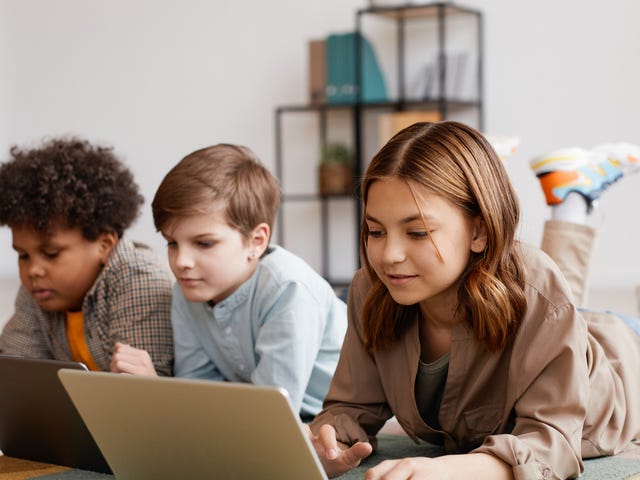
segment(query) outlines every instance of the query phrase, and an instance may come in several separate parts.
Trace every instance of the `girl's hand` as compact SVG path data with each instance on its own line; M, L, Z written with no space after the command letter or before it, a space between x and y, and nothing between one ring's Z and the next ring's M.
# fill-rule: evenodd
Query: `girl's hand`
M454 478L437 460L437 458L419 457L412 457L396 460L387 460L368 470L365 475L365 480L434 480L448 480Z
M329 477L334 477L342 474L358 466L362 460L371 454L373 449L370 443L366 442L358 442L350 447L342 443L337 441L335 429L329 425L323 425L319 428L317 436L313 434L308 426L304 425L306 430L325 471Z
M126 344L117 341L114 345L114 349L110 364L110 372L149 376L158 376L153 364L150 356L146 350L138 349Z
M474 478L474 480L514 480L512 468L507 464L493 455L482 453L471 453L469 454L447 455L433 458L425 457L415 457L396 460L387 460L368 470L365 476L365 480L448 480L463 478Z

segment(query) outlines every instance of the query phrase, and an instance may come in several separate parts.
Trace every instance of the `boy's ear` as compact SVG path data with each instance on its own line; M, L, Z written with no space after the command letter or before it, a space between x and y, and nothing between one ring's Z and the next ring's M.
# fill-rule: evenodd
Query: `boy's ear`
M270 228L268 224L263 222L256 226L249 235L249 252L250 258L259 258L265 251L268 248L270 236Z
M470 249L475 253L480 253L484 251L487 246L488 241L486 224L481 217L475 217L472 221L473 234Z
M106 265L106 264L111 253L117 244L119 240L118 235L114 232L109 233L102 233L98 236L97 243L98 241L99 254L101 262Z

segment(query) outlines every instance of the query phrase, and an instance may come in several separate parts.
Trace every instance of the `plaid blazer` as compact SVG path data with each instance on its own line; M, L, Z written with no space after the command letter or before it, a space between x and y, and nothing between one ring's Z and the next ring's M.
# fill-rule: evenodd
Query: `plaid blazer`
M85 337L89 351L100 368L108 372L114 342L119 341L147 351L150 355L158 375L172 375L173 359L173 339L171 321L171 294L172 282L169 275L149 247L135 243L124 236L111 254L108 262L85 297L83 307ZM15 312L0 335L0 353L30 357L72 360L66 336L65 312L47 312L42 310L27 290L21 287L15 300Z

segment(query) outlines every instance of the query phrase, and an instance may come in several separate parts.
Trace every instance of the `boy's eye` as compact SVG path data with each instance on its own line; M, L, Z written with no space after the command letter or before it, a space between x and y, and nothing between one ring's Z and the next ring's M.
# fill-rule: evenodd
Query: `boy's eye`
M198 241L197 244L198 247L203 248L210 248L214 246L215 244L215 242L211 241Z
M174 241L167 241L167 247L170 248L175 248L177 245L178 244Z
M18 254L18 260L21 261L25 261L29 259L29 255L24 253L22 254Z
M44 251L43 254L44 257L48 259L52 259L56 258L59 254L59 252L57 251Z

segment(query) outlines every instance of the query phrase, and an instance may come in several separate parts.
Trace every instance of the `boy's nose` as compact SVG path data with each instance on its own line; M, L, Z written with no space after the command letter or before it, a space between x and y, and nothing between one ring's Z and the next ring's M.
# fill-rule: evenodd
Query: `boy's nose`
M38 262L31 262L31 263L28 268L28 274L30 278L40 277L44 276L45 272L45 270L43 266Z
M178 249L175 258L175 263L177 267L182 269L189 268L193 267L194 262L191 256L185 249Z

